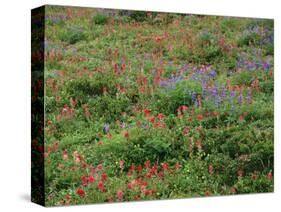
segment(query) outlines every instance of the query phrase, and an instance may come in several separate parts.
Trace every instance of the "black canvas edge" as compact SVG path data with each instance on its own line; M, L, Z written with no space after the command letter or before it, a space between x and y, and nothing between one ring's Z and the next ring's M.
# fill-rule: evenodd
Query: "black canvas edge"
M44 154L44 88L44 53L45 49L44 45L45 33L45 6L40 6L42 7L35 8L31 10L31 201L40 205L45 206L45 177Z

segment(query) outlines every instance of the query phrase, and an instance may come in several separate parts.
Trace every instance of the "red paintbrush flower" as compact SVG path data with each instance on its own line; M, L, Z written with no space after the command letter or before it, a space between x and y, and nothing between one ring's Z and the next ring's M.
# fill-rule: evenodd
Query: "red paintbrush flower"
M198 150L202 150L202 144L201 139L198 139L196 143Z
M137 169L140 173L142 170L142 166L140 164L137 168Z
M169 164L167 162L163 162L165 163L162 163L162 167L164 171L165 170L169 171Z
M98 185L98 189L102 192L106 192L106 189L104 185L103 181L99 181Z
M78 188L76 192L81 198L85 196L85 191L83 189L79 188Z
M128 140L129 136L129 133L127 129L124 133L124 137Z
M155 119L155 117L153 116L149 118L149 121L152 123L154 123Z
M101 176L101 179L104 183L107 179L107 175L104 171Z
M89 183L93 183L95 180L94 176L90 175L87 180L88 180Z
M251 177L254 182L257 178L257 174L256 171L254 171L251 176Z
M271 181L273 177L272 174L271 170L267 175L267 179Z
M148 117L150 113L150 111L149 110L145 108L144 111L146 117Z
M151 178L151 174L150 173L146 173L146 178Z
M155 123L154 125L156 128L161 126L161 123Z

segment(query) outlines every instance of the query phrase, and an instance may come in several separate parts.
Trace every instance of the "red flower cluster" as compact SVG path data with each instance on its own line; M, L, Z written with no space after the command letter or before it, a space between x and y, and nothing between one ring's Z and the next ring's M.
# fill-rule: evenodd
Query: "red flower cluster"
M94 183L95 181L95 179L93 175L89 175L88 177L84 176L81 176L80 178L82 182L82 183L80 184L85 185L88 183Z
M85 191L83 189L79 188L78 188L76 192L81 198L85 196Z

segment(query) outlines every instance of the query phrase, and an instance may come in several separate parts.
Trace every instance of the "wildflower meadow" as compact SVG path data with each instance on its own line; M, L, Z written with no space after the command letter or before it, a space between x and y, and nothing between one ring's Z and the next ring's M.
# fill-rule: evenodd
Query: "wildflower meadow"
M57 206L96 203L153 200L273 192L274 187L274 20L264 19L133 11L70 7L46 6L44 20L44 39L39 45L45 50L42 59L44 63L44 79L33 81L32 87L34 100L41 93L44 106L39 112L44 120L43 128L37 128L45 136L41 144L35 136L32 141L32 152L43 160L44 200L46 206ZM32 57L35 62L41 56L33 52ZM32 25L39 24L33 20Z

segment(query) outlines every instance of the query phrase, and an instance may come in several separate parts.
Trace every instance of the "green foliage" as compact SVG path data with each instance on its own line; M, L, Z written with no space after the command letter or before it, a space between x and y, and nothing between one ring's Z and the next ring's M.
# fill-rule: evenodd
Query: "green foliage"
M261 38L259 33L255 32L252 32L246 31L238 38L237 45L243 47L241 46L257 45L260 43Z
M205 47L206 46L211 46L209 45L214 44L215 40L215 38L213 34L209 32L203 32L199 34L199 43L200 45Z
M222 53L220 47L212 45L213 46L209 46L205 48L204 49L202 57L204 58L206 62L212 62L217 59L221 57L222 55ZM203 59L202 63L204 61Z
M95 98L93 106L95 108L96 116L99 117L104 117L105 121L107 122L111 122L115 120L120 119L121 115L122 112L131 113L131 108L129 107L130 103L131 103L129 98L125 96L122 96L117 98L113 98L108 95L103 95L105 96L99 96Z
M76 95L80 97L84 97L91 96L93 97L102 95L104 93L104 89L106 89L107 93L111 95L115 95L116 91L116 89L111 78L104 77L100 74L97 74L91 78L87 77L82 77L77 79L71 80L66 83L66 90L69 94L69 96L75 97ZM108 83L111 82L113 83Z
M152 104L160 111L168 115L169 114L176 114L177 112L177 108L181 105L186 105L190 106L192 103L192 98L190 92L194 92L198 95L202 94L202 89L200 83L195 81L189 80L191 81L182 81L177 83L174 89L173 87L170 88L164 88L160 94L154 98L156 98L156 99Z
M247 86L251 85L251 84L253 80L253 74L249 71L244 71L242 70L239 74L235 74L232 79L232 82L235 86L236 84L239 85L247 85Z
M100 14L95 14L97 15L93 16L93 22L97 25L105 25L108 21L108 17L104 15Z
M147 20L147 12L143 11L134 11L130 14L130 18L135 21L139 22L143 22Z
M74 44L82 40L84 40L86 39L86 35L83 29L78 27L70 27L72 28L67 28L60 32L59 37L60 40L64 42L66 42L70 44Z

